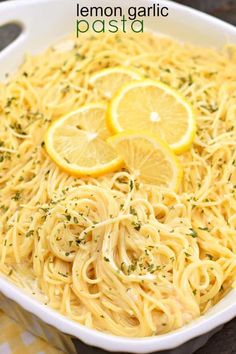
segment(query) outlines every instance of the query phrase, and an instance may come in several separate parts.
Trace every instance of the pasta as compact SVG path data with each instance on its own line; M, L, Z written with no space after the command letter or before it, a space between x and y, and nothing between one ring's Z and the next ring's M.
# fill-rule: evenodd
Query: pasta
M180 327L204 313L217 302L233 287L236 273L236 96L236 47L228 46L220 51L180 43L168 38L145 34L82 36L78 40L70 39L49 49L44 53L35 57L28 55L19 71L5 83L0 83L0 251L1 273L20 287L26 289L43 302L68 317L91 328L121 336L140 337L165 333ZM85 104L102 100L101 94L88 85L89 76L100 69L121 65L138 70L147 77L158 79L179 90L193 105L197 113L198 132L192 148L179 157L184 169L184 179L178 193L156 186L144 186L124 169L99 178L75 178L61 171L49 158L44 147L44 133L52 121Z

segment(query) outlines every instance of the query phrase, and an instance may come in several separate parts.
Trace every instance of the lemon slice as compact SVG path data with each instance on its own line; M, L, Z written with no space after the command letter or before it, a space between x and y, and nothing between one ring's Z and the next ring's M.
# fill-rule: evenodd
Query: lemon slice
M120 87L129 82L136 80L141 80L142 78L141 74L133 70L123 67L113 67L115 68L110 68L99 71L92 75L89 81L90 85L98 90L104 98L109 99L115 94Z
M106 141L110 134L105 123L105 119L106 105L98 103L85 106L54 122L49 128L45 137L45 145L48 153L54 162L65 171L75 176L98 176L116 170L121 166L122 162L115 151Z
M111 137L107 140L124 161L126 165L132 174L141 181L147 184L162 186L177 190L182 176L182 170L175 155L168 145L149 133L133 132L123 132Z
M177 92L172 89L168 86L160 82L152 80L143 80L126 84L121 88L111 101L109 105L107 117L107 123L110 129L114 134L126 130L144 131L149 131L158 136L163 140L177 153L182 153L190 147L194 138L196 129L195 116L191 105Z

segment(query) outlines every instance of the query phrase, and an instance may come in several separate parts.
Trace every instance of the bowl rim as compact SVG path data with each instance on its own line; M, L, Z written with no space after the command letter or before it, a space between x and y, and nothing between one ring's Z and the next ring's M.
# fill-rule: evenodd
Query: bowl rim
M47 324L66 334L74 337L84 342L85 344L103 349L109 352L118 352L139 354L151 353L166 350L173 349L195 338L207 333L232 319L236 314L236 301L233 302L225 308L220 310L213 314L206 317L204 315L177 330L164 334L151 337L133 338L129 338L106 333L93 329L91 329L73 320L69 319L65 316L41 303L41 302L32 297L30 293L23 289L18 288L16 285L10 283L7 277L0 275L0 290L4 296L20 305L23 309L34 315ZM233 289L223 300L230 295L232 299L236 297L236 290ZM211 310L217 307L223 301L221 300L218 304L212 307Z

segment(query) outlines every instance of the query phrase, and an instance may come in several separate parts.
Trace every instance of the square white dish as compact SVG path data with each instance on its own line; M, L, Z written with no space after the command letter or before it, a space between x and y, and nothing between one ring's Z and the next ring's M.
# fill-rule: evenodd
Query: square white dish
M0 305L8 311L12 306L16 311L11 311L11 315L19 319L34 332L54 342L60 348L70 353L74 350L68 338L72 337L76 338L90 346L101 348L106 351L130 353L148 353L159 352L176 348L172 353L191 353L204 344L212 332L236 315L236 291L232 290L226 297L206 314L182 328L171 333L154 337L137 339L132 339L117 337L89 329L75 322L68 319L37 301L13 285L5 277L0 277L0 291L2 295L0 299ZM76 0L13 0L0 5L0 25L12 22L19 23L23 29L22 33L13 43L0 53L0 79L4 79L6 73L13 73L22 61L26 52L38 53L68 34L75 30L76 12ZM149 19L145 21L148 29L174 37L180 40L208 46L220 47L227 43L236 43L236 28L212 17L172 2L158 1L160 5L168 6L170 13L168 18ZM126 1L116 1L100 0L99 4L96 0L89 2L90 6L94 5L107 6L117 5L126 7ZM151 0L133 0L127 5L132 6L145 6L153 4ZM83 347L83 353L101 353L103 352ZM36 327L40 324L40 330L45 323L46 334L40 334ZM88 5L86 0L79 1L80 5ZM33 322L25 319L32 315ZM65 338L64 333L70 336ZM185 346L180 348L186 342Z

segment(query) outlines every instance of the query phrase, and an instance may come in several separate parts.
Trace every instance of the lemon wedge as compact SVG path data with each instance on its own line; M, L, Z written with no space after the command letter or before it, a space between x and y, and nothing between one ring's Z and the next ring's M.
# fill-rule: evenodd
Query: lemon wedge
M182 178L182 170L176 156L168 146L168 145L149 133L133 132L126 132L119 133L107 139L108 142L117 152L124 161L131 173L139 180L146 184L149 184L161 186L177 190Z
M152 80L144 80L131 82L125 85L118 91L110 102L108 109L107 122L109 128L114 134L125 130L146 131L151 132L169 145L174 152L181 153L187 150L192 145L196 130L196 123L193 109L186 99L177 92L168 86L158 81Z
M119 67L110 68L99 71L92 75L89 81L90 86L97 89L97 90L104 98L109 99L115 94L120 87L129 82L136 80L141 80L142 78L141 74L133 70L121 66Z
M98 103L85 106L61 118L53 123L49 128L45 137L45 146L49 155L54 162L65 171L75 176L98 176L118 169L122 164L122 159L118 156L116 152L106 141L110 134L105 123L106 105Z

